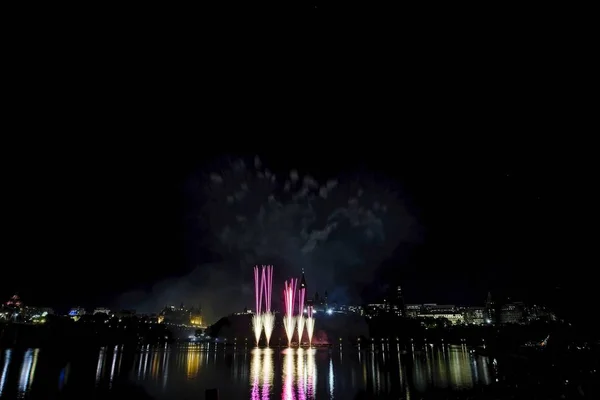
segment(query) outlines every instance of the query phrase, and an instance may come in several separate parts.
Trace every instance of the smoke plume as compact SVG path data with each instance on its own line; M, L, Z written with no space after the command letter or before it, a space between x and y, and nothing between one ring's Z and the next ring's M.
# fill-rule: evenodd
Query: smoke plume
M389 182L372 176L359 175L345 180L331 179L319 182L311 176L293 170L278 176L263 165L259 157L249 162L239 159L228 162L224 168L203 173L199 179L190 181L191 191L189 198L193 200L191 223L195 228L190 231L190 263L196 263L200 249L209 249L218 261L198 266L187 276L162 282L154 287L152 293L131 293L123 297L121 303L151 309L155 313L166 304L177 304L183 301L189 304L201 304L206 318L213 322L220 317L253 305L252 267L256 264L274 264L274 310L282 310L282 304L278 304L284 279L299 277L304 268L308 287L306 298L311 298L317 290L322 296L327 290L331 300L342 303L359 301L358 295L363 286L372 281L374 272L399 244L414 241L418 235L416 221L409 213L399 193L391 189Z

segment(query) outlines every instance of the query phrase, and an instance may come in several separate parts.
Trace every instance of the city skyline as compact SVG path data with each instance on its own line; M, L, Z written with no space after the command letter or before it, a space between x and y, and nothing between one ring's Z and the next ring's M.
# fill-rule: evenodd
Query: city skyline
M347 302L370 301L386 290L382 282L401 283L406 297L418 302L476 304L490 291L516 298L534 297L552 299L558 290L566 298L582 294L572 290L572 281L539 271L567 262L572 246L569 239L558 238L557 233L571 222L557 217L556 210L572 211L572 207L564 192L555 190L557 183L572 186L566 179L568 174L540 158L530 161L503 161L491 154L487 161L476 157L453 162L454 157L437 158L418 151L400 150L396 153L359 153L355 150L338 156L333 164L323 150L310 161L269 152L257 152L262 163L281 176L294 169L319 181L334 176L342 180L357 177L370 182L383 182L394 190L414 225L409 241L399 243L389 255L369 266L370 276L352 287ZM0 283L0 292L8 296L17 291L37 303L43 301L67 307L73 303L114 305L114 300L124 293L137 292L140 298L152 296L158 285L188 279L196 266L213 262L220 257L202 242L202 230L198 230L189 195L189 184L213 168L224 170L223 153L216 150L197 155L176 146L171 154L181 153L183 159L165 169L162 176L152 178L164 167L152 159L137 155L133 160L115 154L115 166L104 171L90 164L82 163L92 177L108 176L97 190L91 182L81 182L81 187L70 187L74 177L67 173L58 183L54 210L38 228L45 241L33 237L35 230L24 230L15 219L13 225L18 233L8 254L21 253L29 242L40 247L40 251L26 256L20 263L41 264L47 256L53 262L63 262L63 267L24 275L23 267L12 269ZM338 288L331 279L323 284L320 265L304 265L307 279L316 291L329 290L332 295L346 296L334 293L341 287L349 293L348 281L341 281ZM47 227L57 222L60 215L66 228L51 238ZM19 203L15 197L14 206L23 211L32 209L32 202ZM229 159L243 158L252 164L255 153L237 154ZM61 204L71 196L79 196L75 204ZM93 274L82 274L80 265L88 265ZM98 207L97 215L85 212L90 207ZM77 218L83 211L89 222ZM55 276L52 288L46 284ZM120 170L125 176L117 179ZM547 250L552 243L553 253Z

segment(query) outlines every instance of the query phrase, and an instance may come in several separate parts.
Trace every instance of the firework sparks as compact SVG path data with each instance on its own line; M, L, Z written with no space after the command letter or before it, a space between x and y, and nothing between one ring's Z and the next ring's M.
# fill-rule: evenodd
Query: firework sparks
M272 288L273 266L268 265L263 267L262 275L263 281L265 304L265 311L262 315L262 321L265 333L266 341L267 346L269 346L271 336L274 329L275 317L271 310Z
M288 346L291 345L292 338L294 333L295 323L295 319L293 315L294 309L294 305L296 289L296 279L291 279L289 283L286 280L284 291L284 303L285 307L284 322L284 326L288 340Z
M268 347L269 345L271 336L274 329L275 321L275 316L272 312L267 312L262 315L262 321L264 329L266 339L266 343Z
M306 328L308 336L309 342L309 347L312 343L312 339L314 330L315 322L313 315L313 310L312 306L308 306L308 316L306 320Z
M300 346L302 342L302 338L305 324L305 319L303 314L304 310L305 288L301 288L298 292L299 297L298 300L298 307L299 305L298 313L297 322L298 342Z
M255 314L252 318L252 327L255 337L256 345L258 346L262 330L263 324L263 320L262 315Z
M263 318L261 312L263 289L263 281L259 273L259 267L255 265L254 269L255 289L255 313L252 318L252 327L255 337L256 345L258 346L263 326ZM264 265L262 272L264 277Z

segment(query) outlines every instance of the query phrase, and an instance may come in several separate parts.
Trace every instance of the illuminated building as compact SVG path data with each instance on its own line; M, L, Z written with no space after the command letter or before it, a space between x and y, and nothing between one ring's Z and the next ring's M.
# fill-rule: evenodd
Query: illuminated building
M491 294L491 292L488 292L488 295L486 300L485 307L484 319L485 324L494 324L496 321L496 315L495 304L492 299Z
M473 325L483 325L485 321L484 315L485 315L485 307L467 307L464 311L464 315L465 323Z
M157 317L159 323L188 326L203 326L203 320L200 307L194 307L187 309L182 303L181 306L177 307L173 305L167 306L161 311Z
M513 324L522 323L524 320L524 311L525 307L523 303L519 302L505 304L501 307L500 312L499 319L501 324Z
M304 269L302 269L302 275L300 283L300 289L305 289L305 294L307 288L305 276L304 271Z
M7 307L16 308L20 308L24 305L23 304L20 298L17 294L13 295L5 304Z
M81 317L82 316L86 314L85 309L84 309L80 307L75 307L70 310L68 314L74 321L78 321Z
M190 311L190 324L194 326L202 326L202 317L200 308L196 309L192 308Z
M422 314L417 315L418 318L431 318L435 319L442 318L446 319L453 325L458 325L464 323L464 314L456 312L449 313L437 312L432 313Z
M111 313L109 309L100 307L95 309L94 308L93 315L99 314L103 314L110 315Z
M19 296L15 294L4 304L2 306L3 310L0 314L0 318L5 319L9 319L15 321L25 321L27 317L24 312L25 308Z
M418 304L407 304L405 308L406 312L406 317L411 318L416 318L418 314L420 314L421 313L422 305Z

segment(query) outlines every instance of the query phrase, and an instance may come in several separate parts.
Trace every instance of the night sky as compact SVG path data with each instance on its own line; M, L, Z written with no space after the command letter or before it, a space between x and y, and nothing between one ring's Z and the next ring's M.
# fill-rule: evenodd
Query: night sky
M71 152L66 143L53 143L33 149L13 147L21 160L10 169L4 168L4 250L2 254L3 276L0 282L0 293L5 298L18 291L26 303L59 307L117 305L123 292L146 291L150 297L155 284L170 278L185 278L196 266L216 261L220 257L198 237L197 222L189 217L196 210L189 184L224 162L224 158L252 160L256 154L277 175L295 169L319 180L334 176L372 176L394 189L416 225L408 243L400 243L393 253L373 267L373 278L355 301L376 300L386 282L401 283L408 303L428 302L482 304L488 290L499 297L557 304L562 297L570 304L587 298L584 289L593 285L581 275L588 269L578 253L582 232L576 229L584 202L579 202L575 194L580 182L573 167L567 167L560 157L549 157L540 151L506 152L488 145L476 149L415 144L392 137L380 139L382 147L360 146L361 137L344 149L313 145L285 147L275 142L235 152L220 144L151 141L127 142L91 141Z

